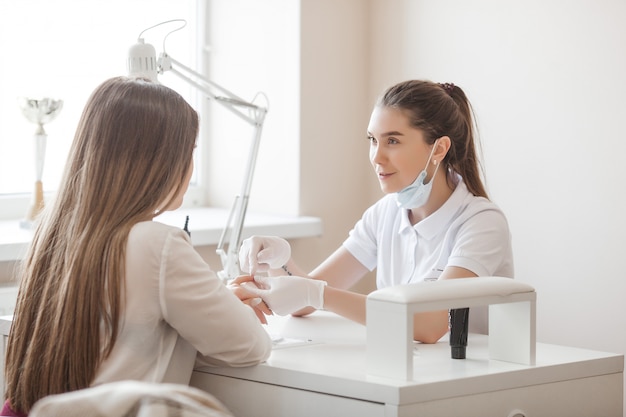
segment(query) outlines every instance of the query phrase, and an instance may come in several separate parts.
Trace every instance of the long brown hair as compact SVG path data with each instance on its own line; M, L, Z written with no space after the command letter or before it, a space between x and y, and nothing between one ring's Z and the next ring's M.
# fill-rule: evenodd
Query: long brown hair
M8 343L5 368L6 396L14 410L28 412L34 403L44 396L86 388L93 380L99 365L110 353L115 343L122 309L125 274L125 251L129 230L139 221L151 219L156 213L169 205L171 198L181 190L190 167L198 131L198 115L179 94L164 86L142 79L118 77L103 82L91 95L82 114L69 155L62 182L53 203L44 212L21 269L19 293Z
M459 87L449 83L441 84L420 80L409 80L395 85L386 90L379 99L377 105L395 108L403 110L408 117L412 126L423 131L427 143L432 145L437 139L443 136L450 136L451 146L443 161L444 167L458 173L463 179L469 191L474 195L488 198L485 188L481 179L481 171L476 149L477 141L475 137L475 122L471 105L463 90Z

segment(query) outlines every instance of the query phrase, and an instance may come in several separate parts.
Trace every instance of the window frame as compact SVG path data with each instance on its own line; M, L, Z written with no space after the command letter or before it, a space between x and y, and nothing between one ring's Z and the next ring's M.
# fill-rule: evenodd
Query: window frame
M183 201L183 207L201 207L207 205L208 182L202 166L206 158L202 153L206 151L207 146L201 146L205 140L205 133L201 123L198 141L199 144L195 162L196 172ZM191 56L195 55L195 62L185 62L186 65L201 71L204 65L203 51L205 50L204 41L206 36L207 4L204 0L189 0L190 16L195 16L194 22L181 30L195 30L195 42L194 51L189 52ZM0 221L9 220L18 220L25 217L33 198L33 191L18 192L0 192ZM206 101L198 93L194 92L190 102L203 118L208 118ZM160 34L168 32L159 29L153 37L148 30L145 34L147 41L153 43L157 50L157 54L162 52L163 39L159 38ZM47 204L54 196L55 191L44 189L44 199ZM50 156L48 152L44 166L44 174L43 181L45 187L46 181L45 165L49 163ZM138 34L147 27L132 28ZM127 41L129 47L137 40L132 38ZM24 135L28 136L28 129L25 129ZM35 125L31 125L34 133ZM73 130L70 135L73 139ZM33 177L33 190L35 180ZM183 80L178 80L179 85ZM176 36L175 32L170 36ZM25 157L24 161L28 161Z

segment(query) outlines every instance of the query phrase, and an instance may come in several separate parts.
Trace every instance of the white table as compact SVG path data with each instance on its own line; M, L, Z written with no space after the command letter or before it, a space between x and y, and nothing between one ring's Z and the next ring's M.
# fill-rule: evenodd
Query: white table
M267 362L254 367L240 368L202 368L194 371L191 384L215 395L238 417L278 417L339 416L343 417L394 416L449 416L560 417L601 417L622 416L623 402L623 355L537 343L535 366L528 366L488 359L488 336L470 334L466 360L450 360L450 347L445 339L434 345L416 344L413 380L405 382L370 376L366 373L365 327L327 312L317 312L307 318L271 317L268 331L276 338L281 337ZM0 353L4 362L4 349L12 316L2 316L0 320L0 331L3 336Z
M599 352L546 344L536 344L536 365L530 366L488 359L488 336L470 334L466 360L451 360L447 339L433 345L416 344L413 381L400 381L367 375L365 327L327 312L317 312L307 318L271 317L268 329L273 335L282 337L290 343L276 346L267 362L255 367L241 368L201 368L193 372L191 384L215 395L238 417L377 416L481 416L548 416L552 417L565 416L622 416L623 402L623 355Z

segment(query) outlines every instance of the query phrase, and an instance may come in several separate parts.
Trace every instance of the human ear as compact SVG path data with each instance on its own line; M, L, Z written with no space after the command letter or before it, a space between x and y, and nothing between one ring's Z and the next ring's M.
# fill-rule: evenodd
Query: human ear
M432 161L435 163L443 161L449 150L451 145L451 139L447 136L441 136L434 144L435 148L433 151Z

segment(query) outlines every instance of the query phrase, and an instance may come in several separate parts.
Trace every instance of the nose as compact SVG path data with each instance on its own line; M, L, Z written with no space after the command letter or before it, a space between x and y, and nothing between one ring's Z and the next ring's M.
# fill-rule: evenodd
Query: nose
M382 148L376 144L371 144L369 153L370 155L370 160L373 165L374 165L378 164L384 160L384 154Z

